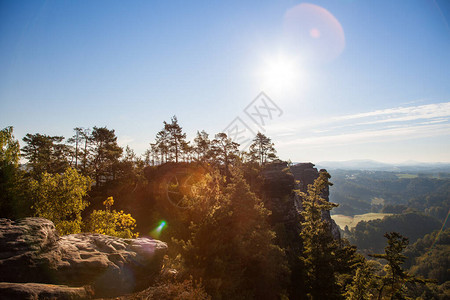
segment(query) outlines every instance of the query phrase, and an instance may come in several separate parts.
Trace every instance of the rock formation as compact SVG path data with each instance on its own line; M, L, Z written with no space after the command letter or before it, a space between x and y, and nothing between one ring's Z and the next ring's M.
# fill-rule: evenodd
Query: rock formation
M0 294L4 295L20 295L19 298L39 298L39 294L45 298L67 298L73 299L87 297L91 290L94 297L113 297L145 288L151 283L160 272L162 260L167 251L167 245L160 241L146 238L130 239L124 239L97 234L74 234L60 237L56 232L54 225L51 221L40 218L27 218L16 221L5 219L0 219L0 283ZM28 296L21 297L28 293Z
M307 193L307 184L312 184L319 175L319 172L312 163L305 163L289 166L287 162L278 161L267 165L261 174L263 181L261 191L261 196L265 204L272 212L269 220L277 235L276 243L285 250L286 255L291 273L291 282L300 282L305 279L302 277L304 267L298 258L302 250L302 241L300 237L302 217L300 213L302 209L302 198L293 190L297 189ZM329 212L324 212L322 217L330 222L330 229L334 238L339 239L340 237L338 227L331 218ZM295 299L299 299L303 297L303 291L296 285L292 285L289 294ZM328 200L328 190L324 193L324 197Z
M315 180L319 177L319 172L325 171L327 170L322 169L319 171L315 168L313 163L300 163L290 167L292 173L295 180L298 181L297 186L302 192L307 192L307 188L309 184L313 184ZM332 234L335 239L340 239L340 234L338 226L332 218L329 211L324 211L322 214L322 218L328 221L331 226L331 230ZM323 194L323 198L327 201L329 201L329 191L328 186ZM301 198L295 203L298 203L297 207L301 210Z
M272 212L272 224L281 223L290 230L296 229L292 234L298 236L301 229L299 225L301 220L299 214L302 209L302 199L292 190L297 189L303 192L307 192L308 185L313 183L319 177L319 172L312 163L300 163L289 167L287 162L278 161L268 165L262 172L263 182L263 196L265 204ZM340 239L340 233L337 225L331 217L329 212L323 212L323 218L328 221L331 225L332 236L336 239ZM326 201L329 201L329 191L327 187L323 194Z

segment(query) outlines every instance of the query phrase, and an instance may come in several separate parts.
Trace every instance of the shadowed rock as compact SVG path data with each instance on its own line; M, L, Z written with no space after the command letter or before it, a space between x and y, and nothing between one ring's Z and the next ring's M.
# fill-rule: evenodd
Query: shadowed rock
M326 170L321 168L320 172L314 167L315 165L311 163L299 163L290 167L290 168L295 180L299 182L297 184L299 189L303 192L307 192L308 185L313 184L315 180L319 177L319 173ZM331 228L331 233L335 239L340 239L340 234L338 226L332 218L329 211L322 211L322 218L326 220L330 224ZM325 200L329 202L329 189L327 186L321 195ZM301 209L301 202L299 206Z
M71 287L60 285L45 284L35 283L10 283L0 282L0 291L1 299L58 299L62 300L69 299L73 300L80 299L88 299L92 297L92 295L88 288L80 287Z
M28 282L64 285L75 287L92 286L96 297L111 297L143 289L149 285L159 274L163 257L167 251L167 245L160 241L146 238L130 239L124 239L97 234L75 234L59 237L52 222L41 218L27 218L16 221L5 219L0 219L0 281L5 282L24 283Z

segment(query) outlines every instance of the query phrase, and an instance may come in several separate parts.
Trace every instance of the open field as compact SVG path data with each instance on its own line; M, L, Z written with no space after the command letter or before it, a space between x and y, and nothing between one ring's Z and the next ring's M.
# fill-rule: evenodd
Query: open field
M396 176L400 179L409 179L416 178L419 176L416 174L405 174L401 173L403 174L396 174Z
M351 216L342 215L338 214L334 215L331 216L334 221L338 224L341 229L345 229L346 224L350 229L354 227L361 221L368 221L372 220L381 219L387 216L394 215L390 213L366 213L366 214Z

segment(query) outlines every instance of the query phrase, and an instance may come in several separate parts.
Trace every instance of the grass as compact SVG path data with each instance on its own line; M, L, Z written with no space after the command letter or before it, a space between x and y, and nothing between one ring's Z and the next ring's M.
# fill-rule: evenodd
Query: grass
M334 215L331 216L334 221L335 219L335 221L340 228L344 229L347 225L350 229L356 226L360 221L368 221L372 220L381 219L387 216L394 215L390 213L366 213L366 214L351 216L342 215L338 214Z

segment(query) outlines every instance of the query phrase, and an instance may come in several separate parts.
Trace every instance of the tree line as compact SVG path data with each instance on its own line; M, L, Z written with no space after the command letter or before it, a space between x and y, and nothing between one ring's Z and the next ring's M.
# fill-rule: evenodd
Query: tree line
M52 136L38 133L34 134L27 133L23 140L26 144L21 150L20 156L27 160L27 167L35 178L45 171L49 173L61 173L69 167L76 169L84 175L92 178L96 185L101 185L108 181L113 181L125 175L127 169L131 167L143 167L149 165L157 165L169 162L192 162L197 161L218 164L227 169L234 159L239 158L244 161L255 162L262 165L277 158L275 149L271 139L259 132L255 137L248 151L239 151L239 144L235 142L225 133L221 132L215 135L213 139L209 139L209 134L203 130L198 132L192 142L187 140L186 135L179 123L177 117L173 116L170 122L163 121L163 128L157 133L154 141L140 158L130 147L121 148L118 144L115 130L102 127L85 128L81 127L74 128L74 135L67 139L62 136ZM6 131L13 131L10 126L2 131Z

